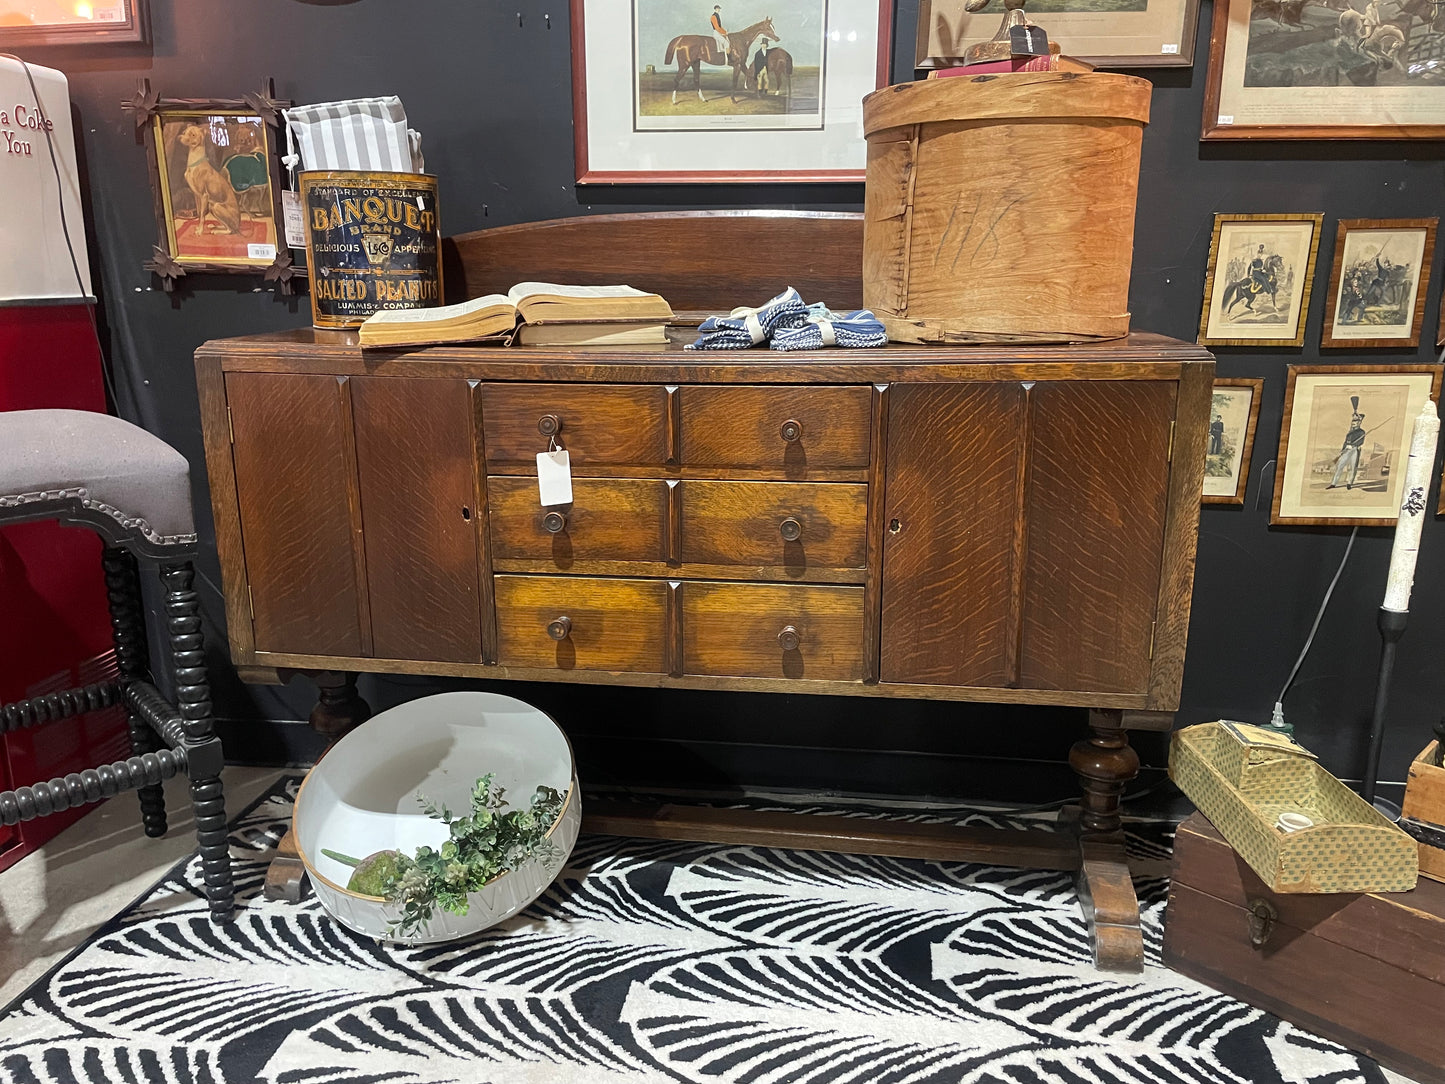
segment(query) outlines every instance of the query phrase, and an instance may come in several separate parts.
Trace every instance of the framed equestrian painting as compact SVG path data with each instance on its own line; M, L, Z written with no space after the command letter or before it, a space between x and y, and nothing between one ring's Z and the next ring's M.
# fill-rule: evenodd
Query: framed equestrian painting
M1321 347L1416 347L1419 343L1438 218L1405 220L1343 220L1339 221Z
M1323 214L1215 214L1198 341L1205 345L1250 346L1302 346Z
M1248 139L1436 139L1445 137L1445 81L1440 80L1438 57L1445 55L1445 35L1435 0L1356 0L1352 2L1310 3L1299 0L1215 0L1201 137L1205 140Z
M862 182L867 147L862 135L862 97L887 83L893 0L579 0L571 5L575 153L578 183L775 182Z
M1388 526L1396 522L1414 420L1428 398L1438 400L1442 374L1439 366L1414 364L1389 366L1289 366L1271 517L1271 524Z
M271 97L271 89L239 99L161 99L146 85L124 106L133 112L147 148L159 237L146 267L160 276L167 291L186 273L261 273L288 292L294 271L281 229L280 181L276 142L280 109L291 104Z
M1029 0L1027 10L1065 53L1104 68L1159 67L1185 67L1192 66L1200 0ZM994 38L1005 11L1002 0L991 0L978 12L967 11L966 0L920 0L915 62L919 69L950 67L961 63L966 48Z
M1214 381L1211 407L1202 502L1207 503L1243 505L1264 380L1257 378L1221 378Z
M90 2L36 4L35 0L0 0L0 50L41 46L82 46L148 40L147 0L94 0Z

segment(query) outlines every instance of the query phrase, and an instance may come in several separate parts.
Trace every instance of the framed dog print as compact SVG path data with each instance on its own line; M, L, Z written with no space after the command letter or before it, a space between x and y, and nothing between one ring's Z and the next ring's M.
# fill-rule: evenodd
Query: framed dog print
M1243 504L1264 380L1256 378L1221 378L1214 381L1211 406L1202 503Z
M676 0L574 0L571 6L575 157L578 183L777 182L862 182L867 147L862 133L862 97L888 83L893 0L708 0L704 3L680 3Z
M1438 11L1430 0L1356 0L1331 3L1302 3L1298 0L1215 0L1201 138L1207 140L1242 139L1437 139L1445 137L1445 83L1439 79L1436 52L1442 43Z
M1395 366L1289 366L1271 519L1272 524L1390 526L1397 517L1414 421L1428 398L1438 401L1442 369L1434 365L1399 365Z
M1198 341L1203 345L1257 346L1302 346L1323 214L1215 214Z
M286 286L291 276L290 252L281 229L279 160L275 149L279 110L290 103L271 98L268 92L239 99L161 99L146 87L125 105L133 111L147 147L159 238L147 268L160 275L167 290L173 288L174 280L190 272L259 273Z
M1416 347L1419 343L1438 218L1404 220L1345 219L1339 221L1321 347Z

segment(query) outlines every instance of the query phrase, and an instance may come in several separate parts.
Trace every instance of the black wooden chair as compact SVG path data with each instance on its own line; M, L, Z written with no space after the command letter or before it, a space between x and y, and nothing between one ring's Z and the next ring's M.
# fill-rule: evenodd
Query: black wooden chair
M0 526L46 518L95 530L104 539L103 562L119 674L116 679L0 706L0 731L7 732L123 703L128 710L133 757L0 794L0 822L7 826L106 798L131 788L138 791L145 834L157 838L167 831L162 781L182 772L188 777L211 920L231 921L234 905L221 774L224 754L214 730L192 561L196 546L187 460L160 439L120 419L97 413L59 409L0 412ZM151 677L137 558L157 563L165 592L166 627L176 688L176 703L164 699Z

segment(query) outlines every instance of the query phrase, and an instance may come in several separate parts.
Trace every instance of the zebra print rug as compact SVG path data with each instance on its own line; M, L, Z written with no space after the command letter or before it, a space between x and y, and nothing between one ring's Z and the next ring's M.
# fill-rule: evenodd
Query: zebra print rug
M1165 881L1141 882L1150 967L1139 977L1108 976L1094 969L1069 875L984 866L584 836L556 885L527 912L471 941L428 948L387 947L341 929L311 897L296 907L260 898L268 855L286 826L297 779L283 778L273 793L238 818L232 836L241 909L233 928L216 928L205 919L198 858L184 863L0 1015L0 1081L197 1084L571 1084L703 1081L721 1084L1173 1084L1341 1084L1386 1081L1375 1064L1158 966ZM969 823L1008 823L1004 817L974 814Z

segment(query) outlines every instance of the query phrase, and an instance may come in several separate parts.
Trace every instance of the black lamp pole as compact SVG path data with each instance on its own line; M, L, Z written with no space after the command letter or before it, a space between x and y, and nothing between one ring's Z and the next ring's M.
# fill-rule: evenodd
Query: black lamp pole
M1405 631L1409 611L1396 611L1380 607L1376 623L1382 639L1382 646L1366 763L1362 779L1362 796L1368 803L1374 804L1389 693L1395 663L1397 646Z

